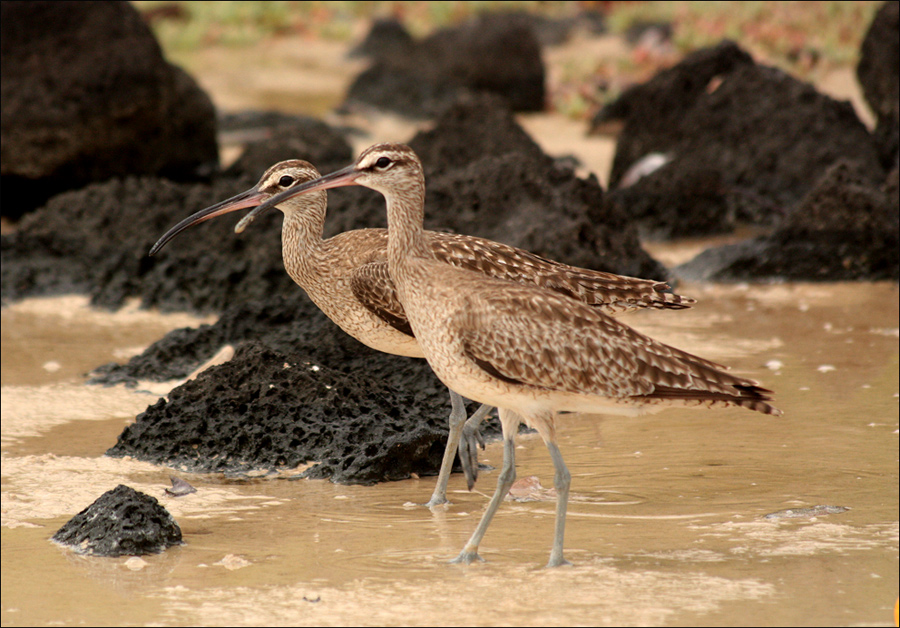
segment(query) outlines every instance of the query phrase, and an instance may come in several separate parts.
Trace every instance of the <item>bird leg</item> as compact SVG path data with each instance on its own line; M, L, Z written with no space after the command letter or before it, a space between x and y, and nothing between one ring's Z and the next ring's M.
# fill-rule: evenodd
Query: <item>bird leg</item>
M466 478L468 490L471 491L477 479L478 473L478 454L477 450L479 446L483 450L485 446L485 441L479 429L480 425L490 412L493 406L483 404L465 423L458 446L459 459Z
M449 417L449 433L436 486L431 498L424 506L432 507L449 502L446 496L447 486L463 428L467 418L467 412L463 398L450 389L451 413Z
M516 477L515 464L515 437L516 431L515 427L510 431L504 430L504 452L503 465L498 478L497 488L487 508L474 532L459 555L450 563L461 563L470 564L476 560L484 561L478 554L478 547L495 513L514 482Z
M546 444L555 468L555 486L557 493L557 507L554 539L549 561L546 567L554 567L572 564L563 557L563 544L568 497L571 476L564 462L559 449L555 442L549 440Z

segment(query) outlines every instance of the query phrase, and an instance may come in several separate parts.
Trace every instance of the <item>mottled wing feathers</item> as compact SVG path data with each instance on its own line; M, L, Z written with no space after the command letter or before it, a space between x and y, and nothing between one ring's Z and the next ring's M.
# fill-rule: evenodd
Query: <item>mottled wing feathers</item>
M437 232L426 232L435 255L441 261L456 267L475 271L490 277L506 279L522 284L539 285L574 298L602 310L605 314L614 315L640 308L681 309L690 307L695 299L665 292L669 288L665 283L573 267L546 259L523 250L480 238ZM348 233L360 234L365 232L366 250L371 249L369 259L353 271L351 290L361 304L386 323L405 334L413 336L411 328L396 294L396 290L388 272L386 253L387 232L382 229L368 229ZM341 234L332 239L337 241L349 234Z
M459 330L465 354L487 373L502 380L542 389L579 394L584 393L620 399L671 400L726 402L769 413L779 412L766 403L768 391L758 387L755 382L727 373L722 366L654 340L587 306L545 291L540 292L506 285L500 294L483 283L477 299L466 299L467 304L458 310L453 325Z
M615 343L598 342L605 334L590 333L589 327L597 324L597 318L581 316L569 309L553 308L549 302L533 300L532 295L523 295L521 299L511 298L509 291L504 291L502 298L494 299L487 295L462 311L461 317L467 319L451 323L459 332L466 355L489 374L507 382L516 382L547 390L590 393L617 398L653 392L653 385L636 377L637 365L627 353L618 352ZM602 369L595 368L602 363Z
M414 338L413 332L402 305L399 301L393 281L389 275L387 261L376 261L359 266L354 270L350 283L352 293L361 304L380 319L398 331Z
M546 259L526 251L480 238L435 232L429 232L429 241L438 260L453 266L478 272L491 277L506 279L525 284L539 285L556 291L603 310L607 314L613 315L639 308L686 309L696 300L667 292L669 286L665 283L579 268Z
M667 387L657 386L653 393L640 397L648 400L657 399L677 400L703 402L723 402L733 405L737 405L766 414L780 416L782 412L767 402L771 400L772 391L755 385L734 385L735 393L730 394L710 392L699 392L688 390L671 389Z

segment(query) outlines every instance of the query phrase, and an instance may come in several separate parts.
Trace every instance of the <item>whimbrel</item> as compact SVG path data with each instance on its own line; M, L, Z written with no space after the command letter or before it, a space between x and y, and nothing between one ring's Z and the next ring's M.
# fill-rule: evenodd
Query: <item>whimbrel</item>
M371 348L391 354L414 357L424 357L413 334L388 273L387 254L388 235L386 229L364 229L345 232L328 239L322 238L326 213L326 192L293 197L278 206L285 216L282 230L283 260L289 275L324 313L345 331ZM686 308L695 300L664 292L669 287L664 283L581 269L550 261L519 249L480 238L435 232L425 232L425 237L436 257L444 263L477 271L491 276L547 286L613 314L640 308ZM257 206L297 184L311 181L320 177L318 172L309 162L289 159L270 167L253 188L186 218L162 236L149 253L153 256L171 239L188 227L232 211ZM446 488L457 446L470 490L477 474L477 457L474 432L482 418L491 410L490 406L481 406L466 425L463 399L451 390L450 433L435 491L427 506L446 502Z
M672 406L739 406L774 416L782 412L768 403L772 393L751 380L726 373L725 367L651 339L587 304L546 288L490 277L438 261L423 229L425 187L422 166L412 149L395 143L371 146L349 167L278 194L246 216L243 221L301 193L359 184L381 192L386 197L388 217L388 265L401 303L426 359L442 382L465 397L498 407L504 437L504 459L496 490L475 531L454 562L470 563L481 559L477 549L495 513L515 478L515 434L521 420L537 430L547 447L554 465L557 500L555 532L548 567L567 564L562 551L570 476L556 442L555 416L561 411L635 416Z

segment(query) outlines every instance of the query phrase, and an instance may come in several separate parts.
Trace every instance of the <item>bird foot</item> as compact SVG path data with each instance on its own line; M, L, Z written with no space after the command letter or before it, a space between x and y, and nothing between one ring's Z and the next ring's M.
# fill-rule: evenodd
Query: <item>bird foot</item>
M486 562L477 552L477 550L467 551L465 548L457 557L449 562L452 564L471 564L476 561L481 562Z
M551 556L546 568L551 568L563 566L570 566L573 564L560 555L561 556L555 557Z
M452 503L447 499L445 495L433 495L429 501L423 504L424 507L432 508L446 504Z

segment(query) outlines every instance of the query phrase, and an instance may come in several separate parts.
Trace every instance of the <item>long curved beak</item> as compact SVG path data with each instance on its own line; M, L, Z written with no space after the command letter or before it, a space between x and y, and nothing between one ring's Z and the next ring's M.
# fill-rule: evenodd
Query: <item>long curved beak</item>
M325 190L338 187L354 185L356 178L361 174L355 164L332 173L292 187L272 197L258 206L242 218L235 227L235 233L241 233L260 215L283 202L300 194L318 190Z
M235 196L205 209L199 211L183 220L164 234L153 246L149 252L149 256L153 256L160 250L173 238L181 232L194 225L227 213L250 207L256 207L265 200L265 196L255 187L250 189Z

